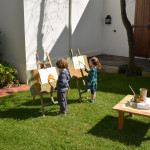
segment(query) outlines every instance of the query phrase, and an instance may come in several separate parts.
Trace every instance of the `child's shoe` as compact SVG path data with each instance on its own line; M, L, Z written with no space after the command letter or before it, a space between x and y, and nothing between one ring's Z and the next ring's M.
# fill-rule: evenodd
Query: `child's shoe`
M58 111L57 110L56 115L59 115L60 113L60 111Z
M94 100L88 100L90 101L86 101L89 103L94 103Z
M95 101L96 101L95 97L94 100Z
M57 111L56 114L57 115L63 114L66 115L66 113L62 113L59 111Z

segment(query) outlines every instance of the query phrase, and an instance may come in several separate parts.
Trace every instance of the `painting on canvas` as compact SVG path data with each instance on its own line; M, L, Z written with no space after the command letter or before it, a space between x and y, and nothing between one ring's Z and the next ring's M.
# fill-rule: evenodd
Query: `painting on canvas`
M43 84L48 83L48 78L49 80L50 75L52 77L54 77L50 79L49 82L53 82L53 81L58 79L58 75L55 67L52 67L50 68L37 70L39 71L39 73L42 85Z
M77 69L84 68L85 63L84 58L83 56L77 56L72 58L73 60L74 68Z

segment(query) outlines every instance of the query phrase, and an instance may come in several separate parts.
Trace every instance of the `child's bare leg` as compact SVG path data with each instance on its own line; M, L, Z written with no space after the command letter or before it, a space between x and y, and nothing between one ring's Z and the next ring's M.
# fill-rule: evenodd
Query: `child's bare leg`
M96 92L93 94L91 94L91 100L94 100L95 101L96 96Z
M91 95L91 100L94 100L96 95L94 94L96 93L92 94Z

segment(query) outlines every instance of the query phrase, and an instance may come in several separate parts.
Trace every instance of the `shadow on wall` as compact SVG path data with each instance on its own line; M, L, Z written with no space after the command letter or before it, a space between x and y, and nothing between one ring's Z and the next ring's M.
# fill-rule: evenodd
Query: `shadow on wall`
M55 43L55 44L50 52L50 54L49 54L53 64L55 67L55 64L57 60L58 59L63 57L64 58L68 57L69 55L69 36L68 38L69 33L69 29L66 27L65 27L61 34Z
M44 36L42 32L43 24L44 16L45 4L45 0L42 0L40 6L40 16L38 28L37 39L37 51L39 58L39 60L44 60L44 49L42 44L43 42L43 36Z
M76 49L79 48L81 52L81 54L86 54L90 53L91 55L95 55L94 52L95 51L91 52L91 50L101 50L101 26L100 26L102 23L101 14L102 8L101 4L103 3L101 1L97 1L89 0L89 1L78 23L73 33L72 38L72 47L75 51L76 55L77 53ZM100 55L100 52L99 53Z
M95 10L95 6L97 5L97 1L90 0L85 9L78 23L72 36L72 47L74 51L74 55L78 54L77 53L76 49L79 48L81 52L81 54L84 54L93 53L89 50L99 50L100 48L100 38L101 36L99 31L97 30L100 24L99 22L101 21L99 16L98 15L97 11L92 11ZM68 57L69 55L69 30L66 26L63 31L55 43L55 44L52 49L49 53L53 64L55 64L56 60L61 57ZM73 20L73 17L72 18Z

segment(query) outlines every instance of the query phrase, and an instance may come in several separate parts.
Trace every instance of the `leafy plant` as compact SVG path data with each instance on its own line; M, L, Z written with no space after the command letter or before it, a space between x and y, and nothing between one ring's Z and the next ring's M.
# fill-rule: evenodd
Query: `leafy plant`
M19 80L17 80L17 77L16 77L18 73L18 71L16 69L12 68L10 68L8 63L6 62L2 62L2 64L0 64L0 86L8 85L8 84L12 83L19 84Z
M142 74L142 69L139 65L138 67L135 63L133 73L135 75L141 76ZM128 69L128 65L126 64L127 65L122 65L119 67L119 71L117 71L121 74L123 74L127 73Z

